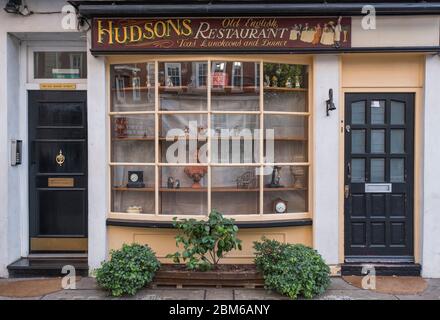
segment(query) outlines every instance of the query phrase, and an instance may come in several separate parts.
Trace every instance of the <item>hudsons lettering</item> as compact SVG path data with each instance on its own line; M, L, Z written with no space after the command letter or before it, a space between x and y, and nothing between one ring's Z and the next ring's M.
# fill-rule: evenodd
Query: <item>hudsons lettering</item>
M144 40L152 40L168 38L175 36L189 36L192 34L191 23L191 19L172 19L153 21L147 21L141 25L132 23L128 20L125 26L121 23L116 24L111 20L101 20L97 20L98 28L98 43L104 43L104 38L106 35L106 43L109 44L119 43L120 44L140 42Z

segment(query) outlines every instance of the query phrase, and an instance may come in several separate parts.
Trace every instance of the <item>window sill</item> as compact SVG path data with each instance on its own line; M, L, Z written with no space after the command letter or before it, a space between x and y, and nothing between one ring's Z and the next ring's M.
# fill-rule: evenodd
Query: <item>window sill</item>
M236 221L236 224L240 229L257 228L288 227L297 226L310 226L313 224L312 219L308 218L303 219L296 219L264 221ZM132 227L143 228L173 228L173 222L169 221L138 220L126 219L112 218L108 218L106 222L106 226Z

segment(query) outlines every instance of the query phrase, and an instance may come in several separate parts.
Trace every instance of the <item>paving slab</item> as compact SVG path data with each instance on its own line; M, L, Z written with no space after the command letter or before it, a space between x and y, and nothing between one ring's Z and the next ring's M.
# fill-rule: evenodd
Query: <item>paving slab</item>
M236 289L235 288L234 293L235 300L289 300L289 298L281 295L275 292L263 289Z
M135 299L140 300L205 300L205 289L183 289L144 289L140 291L136 294Z
M315 299L322 300L397 300L396 296L389 294L378 293L371 290L353 289L355 290L333 290L330 289Z
M424 279L428 282L428 286L436 287L440 287L440 278L436 279L430 278L426 279Z
M331 280L331 284L330 285L329 290L353 290L357 289L357 288L348 283L344 280L341 278L333 277L329 280Z
M80 289L91 290L96 290L100 289L98 285L97 284L96 279L92 277L83 277L85 278L81 278L76 284L76 289L82 290Z
M75 290L64 290L54 293L46 295L41 300L96 300L111 299L105 291L101 290L81 290L77 289Z
M211 289L206 289L205 300L234 300L234 290L232 289L223 289L225 288L220 289L210 288Z
M440 287L431 285L429 285L427 289L422 293L414 295L396 295L396 297L400 300L440 300Z

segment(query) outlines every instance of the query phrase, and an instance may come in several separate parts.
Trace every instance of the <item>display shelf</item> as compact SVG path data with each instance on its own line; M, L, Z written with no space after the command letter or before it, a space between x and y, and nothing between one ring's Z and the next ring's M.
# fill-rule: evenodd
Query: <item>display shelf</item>
M152 187L140 188L130 188L121 186L119 187L114 187L113 186L112 191L117 191L126 192L124 191L131 192L154 192L155 190L156 189Z
M156 139L153 137L132 137L120 138L114 137L116 138L112 138L112 141L153 141Z
M264 87L265 92L266 91L270 91L287 92L306 92L309 90L306 88L296 88L278 87Z
M161 192L207 192L207 188L195 188L187 187L173 188L169 188L163 187L158 190Z

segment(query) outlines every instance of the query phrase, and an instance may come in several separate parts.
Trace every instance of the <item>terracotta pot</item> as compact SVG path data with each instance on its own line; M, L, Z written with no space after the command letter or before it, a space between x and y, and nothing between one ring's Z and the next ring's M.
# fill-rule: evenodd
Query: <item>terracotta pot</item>
M207 172L207 167L197 166L189 166L191 167L186 167L184 170L185 174L192 179L194 183L193 182L192 188L197 189L201 188L200 181L204 176Z

